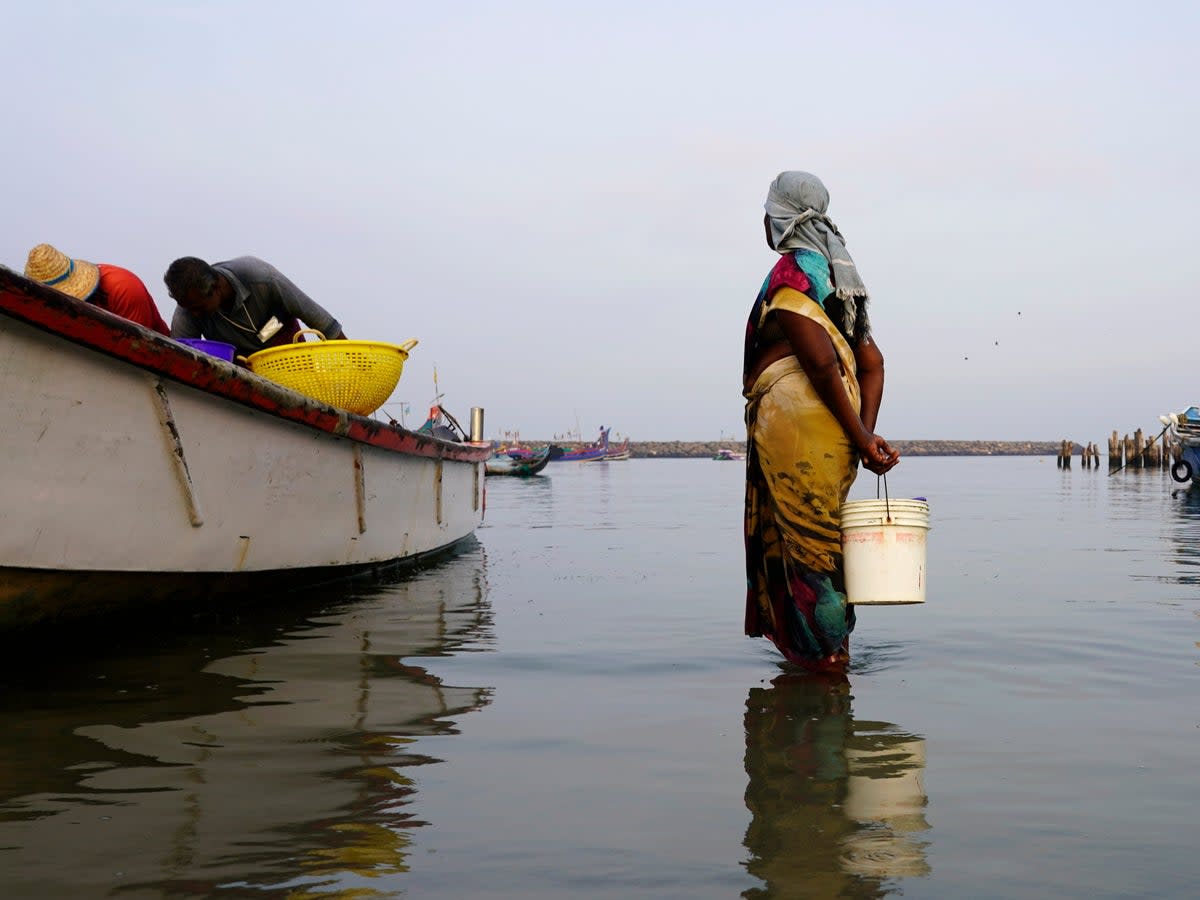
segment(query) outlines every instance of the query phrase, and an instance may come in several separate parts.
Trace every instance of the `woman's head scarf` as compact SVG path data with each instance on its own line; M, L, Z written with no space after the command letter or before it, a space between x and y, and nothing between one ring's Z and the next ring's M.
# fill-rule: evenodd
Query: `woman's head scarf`
M828 260L835 294L843 303L845 332L852 333L861 308L864 313L868 302L868 292L835 224L826 214L829 201L828 191L818 177L807 172L787 171L779 174L770 185L764 206L768 219L771 248L782 255L801 249L807 249L821 254Z

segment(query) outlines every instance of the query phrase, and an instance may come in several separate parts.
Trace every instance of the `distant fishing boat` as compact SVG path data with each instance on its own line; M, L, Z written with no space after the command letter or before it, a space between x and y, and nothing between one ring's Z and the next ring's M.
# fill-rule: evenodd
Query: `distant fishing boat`
M631 458L631 452L630 441L627 436L622 443L610 446L604 457L604 461L613 461L626 460Z
M1181 447L1180 457L1174 463L1171 469L1172 478L1177 482L1200 486L1200 408L1193 406L1181 413L1173 413L1160 417L1167 430Z
M727 448L720 448L712 458L713 460L722 461L742 461L746 459L746 454L742 452L738 452Z
M523 442L518 431L504 431L501 440L497 442L496 453L508 455L515 459L525 459L534 456L541 448L532 447Z
M551 460L561 454L562 449L554 445L550 445L528 457L514 457L505 452L499 451L485 462L486 474L490 476L497 475L505 475L523 477L535 475L541 472Z
M563 447L554 443L546 444L539 447L534 447L510 443L501 443L496 450L496 455L504 455L516 460L529 460L548 452L548 461L553 461L561 457L565 451Z
M601 427L598 439L594 442L574 447L564 448L564 452L559 461L567 462L574 461L594 461L604 459L610 450L609 440L610 428L606 427Z
M610 444L610 427L601 427L598 438L591 443L556 443L548 445L552 450L550 461L578 462L618 460L629 459L631 455L630 441L627 437L619 444ZM515 459L528 459L536 455L540 451L517 442L507 441L501 445L502 452ZM562 450L557 455L553 450Z

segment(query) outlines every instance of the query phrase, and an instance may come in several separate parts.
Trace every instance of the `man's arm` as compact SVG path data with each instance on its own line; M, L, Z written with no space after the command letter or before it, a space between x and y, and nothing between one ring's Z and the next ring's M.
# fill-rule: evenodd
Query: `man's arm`
M339 322L325 309L300 289L289 279L272 266L272 282L287 312L299 319L308 326L319 331L329 339L345 339L345 334Z

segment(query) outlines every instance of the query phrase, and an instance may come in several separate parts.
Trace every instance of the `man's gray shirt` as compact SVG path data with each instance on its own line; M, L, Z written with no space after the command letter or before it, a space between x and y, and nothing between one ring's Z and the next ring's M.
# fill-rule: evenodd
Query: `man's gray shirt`
M239 354L247 356L264 348L268 343L259 337L259 331L274 316L283 324L294 318L330 337L341 334L341 324L271 264L252 256L245 256L213 264L213 268L229 279L235 294L232 310L220 310L210 315L196 316L177 305L171 321L171 336L175 338L201 338L233 344Z

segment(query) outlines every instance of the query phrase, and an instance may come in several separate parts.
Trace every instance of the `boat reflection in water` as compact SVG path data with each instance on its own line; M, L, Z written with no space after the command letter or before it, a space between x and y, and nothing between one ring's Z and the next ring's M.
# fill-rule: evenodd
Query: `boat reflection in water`
M843 677L786 674L775 679L769 688L752 688L747 699L745 766L749 780L745 797L752 816L744 841L751 855L746 869L766 884L743 893L745 897L882 897L900 890L895 880L928 874L924 786L924 740L887 723L854 720L848 681Z
M1190 485L1185 488L1177 489L1174 494L1179 513L1168 523L1172 539L1174 570L1163 576L1163 580L1186 585L1200 584L1200 487Z
M0 831L6 896L308 896L390 896L389 877L406 870L412 829L423 824L414 814L412 768L440 761L418 751L421 737L457 733L456 718L489 702L489 688L448 686L413 660L488 647L493 639L483 548L473 543L463 554L389 583L358 584L314 599L308 608L218 625L185 638L123 641L121 649L86 660L11 669L7 708L0 716Z

